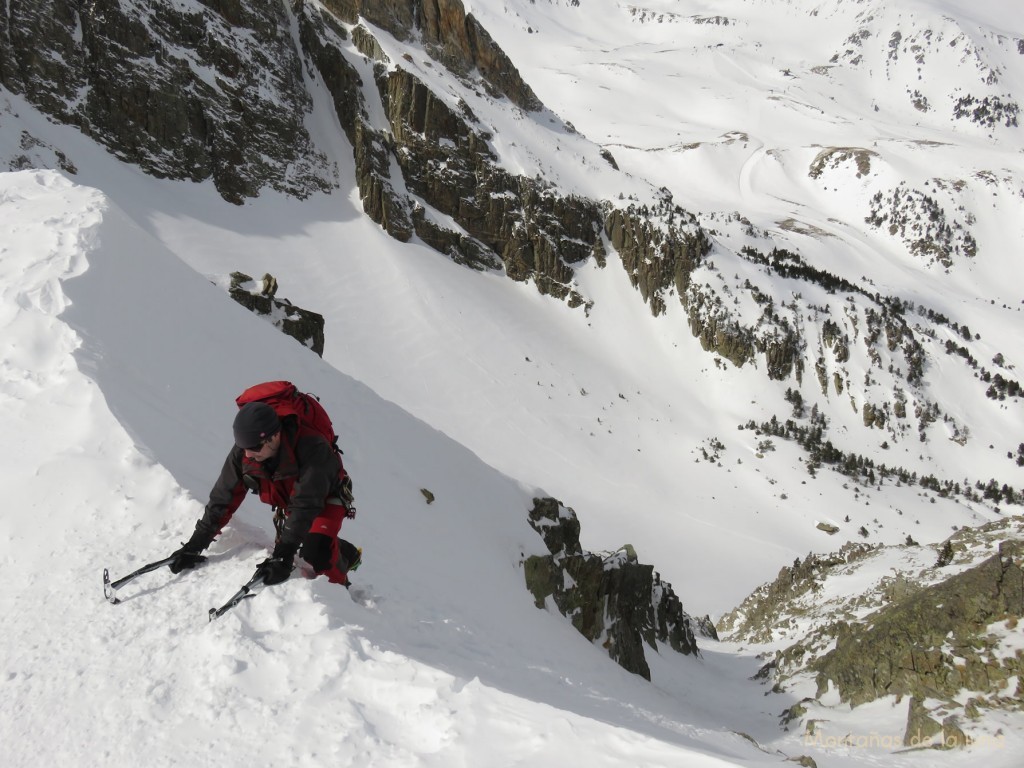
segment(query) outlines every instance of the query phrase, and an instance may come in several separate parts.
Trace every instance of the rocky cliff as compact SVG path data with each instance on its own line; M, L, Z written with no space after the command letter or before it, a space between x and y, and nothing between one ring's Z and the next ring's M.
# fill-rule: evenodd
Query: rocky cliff
M209 0L202 5L134 0L12 0L0 17L0 85L22 95L54 119L77 126L119 158L155 176L196 181L211 179L225 199L238 203L268 187L301 197L335 185L327 158L314 147L302 120L312 106L304 81L302 61L293 39L290 12L283 3Z
M85 3L70 0L12 1L0 18L0 83L60 121L75 125L121 159L161 178L213 181L224 198L237 204L267 188L302 197L339 186L334 165L314 144L303 122L312 109L310 77L314 74L328 89L340 124L352 146L364 211L396 238L406 240L414 234L459 261L478 268L503 268L516 280L534 279L540 289L580 305L584 299L571 288L573 264L591 256L601 231L602 214L597 203L557 191L552 185L503 171L488 144L490 137L465 105L451 105L400 62L390 61L373 34L383 34L400 41L415 37L425 55L471 87L479 87L521 110L536 111L543 107L507 57L458 0L424 4L408 2L275 2L251 0L206 0L201 4L107 0ZM369 99L384 109L387 125L371 124ZM437 213L455 220L459 230L438 223ZM358 65L363 56L373 63L369 70Z

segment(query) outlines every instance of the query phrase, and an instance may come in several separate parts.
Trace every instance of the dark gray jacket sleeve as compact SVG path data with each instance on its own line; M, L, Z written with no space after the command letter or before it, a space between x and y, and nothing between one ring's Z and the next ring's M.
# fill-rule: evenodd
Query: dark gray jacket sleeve
M211 491L209 500L202 517L197 523L191 539L185 546L191 550L199 552L208 547L228 522L243 500L246 492L242 479L241 459L244 454L242 449L234 446L227 456L221 470L220 474Z

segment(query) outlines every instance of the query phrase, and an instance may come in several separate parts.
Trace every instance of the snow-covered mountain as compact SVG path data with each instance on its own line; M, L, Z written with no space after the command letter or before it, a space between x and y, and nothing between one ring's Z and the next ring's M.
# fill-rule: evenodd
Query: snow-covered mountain
M0 721L17 765L45 754L104 764L236 762L461 763L756 763L805 754L827 764L885 759L943 765L966 759L929 753L892 758L893 742L817 744L777 726L804 693L761 694L756 646L701 643L702 659L651 653L653 686L618 669L555 614L537 610L523 584L522 561L545 548L525 517L535 495L552 495L577 511L588 550L612 550L628 543L674 587L690 613L720 616L794 560L853 541L939 543L958 527L1000 520L1020 502L1019 314L1023 298L1013 258L1022 241L1024 190L1018 103L1024 82L1024 32L1009 2L791 3L437 2L432 20L461 18L460 34L417 24L406 3L108 3L8 3L0 21L0 159L15 172L2 176L4 363L5 486L13 495L2 544L9 696ZM257 379L288 378L321 395L339 424L362 512L347 530L368 552L356 598L296 579L207 628L204 611L245 581L269 540L264 511L247 508L200 574L151 574L121 607L102 602L98 574L107 565L115 576L166 554L190 530L224 452L233 395ZM323 361L230 301L224 290L232 271L276 276L282 295L326 318ZM840 703L829 712L851 735L903 733L908 710L890 697L848 713ZM1010 764L1019 720L997 712L975 731L992 739L967 751ZM29 57L25 41L36 23L66 30ZM95 41L121 36L138 44L122 57L99 58ZM160 133L194 129L210 141L159 144ZM151 94L151 119L130 99Z

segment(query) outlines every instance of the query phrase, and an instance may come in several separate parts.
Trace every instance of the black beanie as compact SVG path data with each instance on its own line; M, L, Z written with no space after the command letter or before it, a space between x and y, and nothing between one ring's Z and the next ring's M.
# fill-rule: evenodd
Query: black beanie
M280 430L281 424L276 412L266 403L258 401L247 403L240 408L234 420L233 427L234 437L236 445L244 449L257 450L262 441L272 436Z

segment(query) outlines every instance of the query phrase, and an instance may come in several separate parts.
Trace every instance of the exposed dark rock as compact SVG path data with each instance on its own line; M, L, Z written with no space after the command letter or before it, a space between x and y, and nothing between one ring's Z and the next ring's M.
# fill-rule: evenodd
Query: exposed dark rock
M718 641L719 639L718 633L714 623L710 615L706 615L698 619L691 619L690 624L694 635L700 635Z
M20 153L8 158L8 170L15 171L37 168L60 169L71 175L77 174L77 169L73 162L62 151L35 137L23 129L19 143Z
M691 331L705 350L714 352L739 367L762 354L769 378L783 381L795 372L799 381L804 365L800 357L804 344L796 332L782 323L782 327L759 328L739 321L732 307L726 305L719 293L704 285L693 285L692 274L705 263L711 250L711 243L705 231L696 225L690 216L673 204L667 194L653 211L631 205L624 209L612 209L605 218L605 233L620 255L631 280L656 316L666 310L666 297L675 294L687 313Z
M553 498L537 498L529 514L531 526L541 535L550 553L546 556L531 556L524 564L527 587L534 596L537 606L543 609L549 597L561 613L570 619L579 632L593 642L600 642L613 660L629 671L651 680L644 647L657 651L659 641L686 655L699 653L693 630L695 622L683 611L681 603L669 584L662 581L652 566L640 564L631 545L604 556L583 551L579 543L580 524L574 512Z
M258 282L248 275L240 272L233 272L228 294L237 302L259 315L268 317L273 325L311 349L319 356L323 355L325 339L324 332L325 321L323 315L292 305L288 300L275 298L277 287L277 280L267 273Z
M509 276L517 280L534 279L541 291L578 304L584 300L572 290L573 265L592 256L600 229L601 214L596 202L579 198L562 196L540 180L511 175L498 167L486 135L481 132L468 108L455 112L409 72L399 69L384 73L379 84L395 142L402 148L396 155L407 189L459 224L467 234L447 233L425 217L412 214L417 234L461 262L477 266L492 267L496 261L485 255L484 248L499 258Z
M211 0L200 10L164 2L126 8L116 0L95 0L87 4L66 0L12 0L1 23L0 82L55 118L78 127L118 157L155 176L199 181L211 178L224 199L239 203L266 186L301 198L334 185L324 157L315 151L303 122L311 106L284 4Z
M903 739L903 745L915 749L927 748L942 749L952 749L964 747L970 743L968 737L960 727L956 716L950 715L943 717L941 724L933 718L923 699L911 696L908 706L907 724Z
M412 222L417 236L434 249L449 256L453 261L477 270L499 270L503 268L502 262L492 250L478 240L439 225L428 218L426 209L422 206L415 206L412 212Z
M617 163L612 154L608 149L602 148L600 152L601 155L614 169L619 170Z
M519 74L512 62L471 14L467 14L462 0L434 0L424 3L407 0L325 0L324 5L346 23L355 24L361 18L385 30L399 40L408 40L414 33L421 37L431 55L457 75L465 77L476 72L492 92L506 97L520 108L530 111L542 108L542 104Z
M846 163L852 163L856 169L856 177L860 178L869 174L871 170L871 161L878 157L878 153L868 149L852 147L833 147L821 150L812 162L809 171L810 178L815 179L820 178L824 171L829 168L835 169Z
M842 710L887 696L908 700L907 721L891 725L905 729L905 745L916 748L953 748L971 744L972 735L963 724L983 718L990 710L1024 711L1024 686L1019 682L1024 659L1017 647L1024 595L1024 517L1005 517L975 528L961 528L943 544L894 546L849 544L836 554L812 555L783 569L775 581L764 585L718 622L718 628L729 641L771 645L764 665L754 678L781 692L788 681L817 681L817 697L805 699L783 715L784 724L803 719L808 734L820 723L833 719L821 713L837 711L835 702L824 703L823 694L838 695ZM869 587L852 591L843 587L843 581ZM791 644L779 651L779 642L788 638ZM934 552L944 554L935 564Z
M631 205L624 209L616 209L609 212L604 221L604 229L613 246L620 254L631 281L656 315L664 311L664 293L673 289L684 302L693 271L699 266L710 251L711 245L705 233L690 224L660 226L653 221L650 214Z
M882 608L863 623L852 624L837 637L836 648L814 663L820 693L832 680L843 700L854 706L891 694L905 694L920 697L953 697L963 689L987 692L1001 691L1007 682L1024 672L1024 661L1020 657L997 660L989 651L995 641L984 634L986 626L1005 619L1017 620L1024 616L1024 542L1004 541L996 554L974 567L936 584L913 592L905 599Z
M456 111L414 75L401 67L375 69L375 85L388 119L388 134L371 128L364 119L366 86L339 50L340 37L332 35L327 17L308 9L300 17L300 38L308 56L330 90L338 117L354 147L357 181L365 212L399 240L407 240L414 234L458 262L480 269L502 268L515 280L534 280L540 290L578 305L586 302L572 287L572 265L592 256L599 240L601 213L594 201L562 196L538 180L514 176L499 168L487 135L465 103ZM396 3L371 10L355 3L328 5L349 22L359 13L402 37L391 25L415 22L417 17L402 13ZM421 204L412 202L400 188L411 192L441 214L457 222L462 232L443 226ZM377 55L366 31L359 31L360 48L369 55ZM401 179L391 178L395 166L401 171ZM452 43L451 50L461 50L461 44Z

